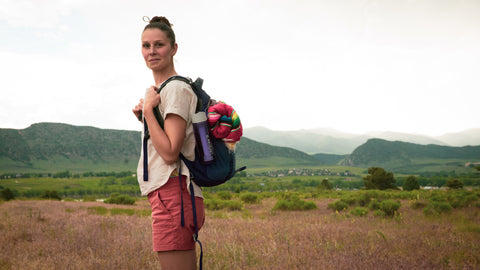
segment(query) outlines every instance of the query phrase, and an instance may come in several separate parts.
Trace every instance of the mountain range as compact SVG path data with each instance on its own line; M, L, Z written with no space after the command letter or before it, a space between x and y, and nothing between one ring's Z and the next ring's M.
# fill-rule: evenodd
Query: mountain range
M397 141L388 141L381 139L369 139L367 142L358 147L349 155L339 162L340 165L359 167L368 167L377 166L398 172L410 173L415 172L423 172L428 171L432 172L457 170L460 168L466 168L469 163L480 164L480 146L467 146L457 147L438 145L423 145Z
M393 170L403 171L442 170L463 167L468 162L480 162L480 146L466 146L458 147L435 144L422 144L363 137L331 132L329 136L316 135L312 132L274 132L277 141L283 139L292 143L298 140L304 143L295 147L277 146L258 139L252 139L248 129L245 135L237 146L237 167L245 165L249 168L263 168L294 167L328 165L340 165L362 167L378 166ZM76 126L59 123L36 123L25 129L0 129L0 173L53 172L68 170L72 172L108 171L135 171L140 152L141 142L141 133L137 131L114 130L83 126ZM321 142L327 143L330 150L318 153L319 149L327 149ZM306 151L299 151L303 147L311 147ZM316 153L312 155L305 152ZM350 153L347 149L353 149Z
M456 133L448 133L441 136L435 137L423 135L392 132L371 132L363 134L357 134L347 133L331 129L315 129L291 131L275 131L262 127L244 128L244 136L261 142L279 146L289 147L311 154L322 153L342 155L350 154L355 149L369 140L369 139L376 138L392 141L400 141L423 145L436 144L434 145L455 146L480 145L480 128L467 130Z
M52 172L66 170L82 172L89 171L135 171L140 154L141 140L141 133L137 131L114 130L83 126L76 126L60 123L36 123L25 129L0 129L0 172ZM298 150L292 148L272 146L243 137L237 148L237 163L239 167L247 164L248 168L275 166L303 166L318 165L319 161L314 157Z

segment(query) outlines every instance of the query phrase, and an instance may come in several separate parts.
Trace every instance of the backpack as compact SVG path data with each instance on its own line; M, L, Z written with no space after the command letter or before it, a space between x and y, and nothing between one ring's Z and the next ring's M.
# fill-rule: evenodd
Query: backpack
M246 165L235 170L235 152L231 150L227 147L222 139L218 139L209 134L212 148L216 158L213 162L206 164L201 161L199 151L195 150L195 159L192 161L188 160L181 152L180 157L190 171L190 179L199 186L204 187L210 187L219 185L224 183L233 177L238 172L246 169ZM189 84L197 97L197 104L195 113L203 112L208 116L208 110L212 103L210 96L203 90L203 79L198 78L194 81L188 78L180 76L173 76L168 79L157 89L158 94L170 81L179 80ZM195 227L195 233L193 236L195 242L199 243L201 249L200 254L200 261L199 268L202 270L203 260L203 248L201 243L198 239L198 226L196 214L195 199L193 184L189 186L192 203L193 216ZM164 120L160 113L158 107L154 107L154 114L163 130L164 124ZM149 139L148 127L144 118L145 136L144 134L144 152L146 149L146 145L145 141ZM148 179L148 159L144 153L144 175L146 174ZM181 200L181 225L184 226L183 197ZM180 189L181 187L181 165L179 173Z
M224 183L233 177L238 172L247 168L245 166L235 170L235 152L230 150L221 139L218 139L213 136L210 136L210 140L212 144L213 151L215 154L215 159L212 163L204 164L199 156L199 151L195 151L195 159L192 161L189 160L180 153L180 157L185 164L189 169L191 175L191 179L199 186L204 187L210 187L219 185ZM172 76L163 83L157 90L158 94L170 81L177 80L182 81L190 85L197 98L197 104L195 113L202 112L208 115L208 109L212 103L209 95L202 89L203 83L203 79L197 78L194 82L188 78L180 76ZM156 118L162 128L164 121L157 106L155 107L154 112Z

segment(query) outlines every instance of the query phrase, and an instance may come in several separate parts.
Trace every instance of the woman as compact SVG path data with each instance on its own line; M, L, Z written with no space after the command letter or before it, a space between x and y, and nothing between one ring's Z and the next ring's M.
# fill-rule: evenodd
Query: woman
M143 141L145 145L142 150L137 170L138 179L142 195L148 196L152 211L152 234L154 251L157 251L162 270L175 269L196 269L196 256L195 243L193 239L194 227L191 200L187 187L190 183L188 168L179 159L180 152L189 159L194 160L195 142L191 118L195 110L197 99L190 86L182 81L174 80L168 83L159 94L155 90L166 80L172 76L177 75L174 65L173 58L177 51L178 46L175 40L175 35L168 20L164 17L153 17L145 28L141 37L143 57L148 68L152 70L155 86L151 86L147 91L144 99L132 110L136 117L147 123L150 139ZM204 207L201 189L192 182L195 190L198 226L202 227L204 220ZM157 106L164 120L164 129L161 128L154 115L153 110ZM144 148L148 159L148 179L144 172ZM183 196L183 203L185 226L181 226L181 196ZM178 172L182 174L180 183ZM145 136L145 130L142 134L142 140Z

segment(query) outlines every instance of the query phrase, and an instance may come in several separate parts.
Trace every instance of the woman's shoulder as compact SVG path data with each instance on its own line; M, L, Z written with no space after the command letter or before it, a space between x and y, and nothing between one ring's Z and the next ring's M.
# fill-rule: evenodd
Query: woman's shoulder
M177 80L172 80L162 89L160 93L161 99L161 111L168 113L173 113L179 115L183 118L188 122L190 119L190 115L194 112L197 105L197 97L189 84L183 81Z
M179 79L175 79L169 81L162 90L163 93L164 89L166 91L172 91L180 89L180 90L184 89L185 90L190 90L192 93L193 95L193 91L189 83ZM190 78L186 77L184 77L188 79Z
M171 80L160 92L162 100L176 100L181 99L190 100L194 102L196 102L196 96L192 89L192 87L187 82L180 80Z

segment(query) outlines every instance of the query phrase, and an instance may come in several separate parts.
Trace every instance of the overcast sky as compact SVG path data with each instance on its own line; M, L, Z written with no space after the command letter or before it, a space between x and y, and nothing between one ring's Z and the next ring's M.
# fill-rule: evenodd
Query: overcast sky
M434 135L480 127L480 0L432 0L298 0L294 1L272 0L167 1L69 0L0 0L0 128L25 128L37 122L55 122L115 129L142 130L131 110L153 82L151 72L144 64L140 50L140 36L144 26L143 16L165 15L173 25L179 46L175 61L177 73L194 78L201 77L205 80L204 87L212 97L229 103L236 109L245 128L262 126L275 130L290 130L320 128L331 128L346 132L389 131Z

